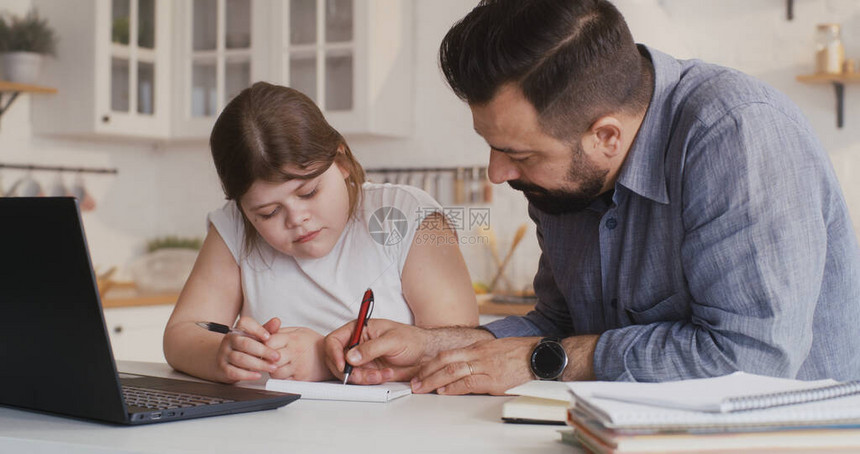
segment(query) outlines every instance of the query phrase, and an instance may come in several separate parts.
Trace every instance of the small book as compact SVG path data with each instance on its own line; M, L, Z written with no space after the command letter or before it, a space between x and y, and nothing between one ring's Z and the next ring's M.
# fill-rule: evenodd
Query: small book
M506 394L518 396L502 404L502 420L511 423L564 425L567 417L567 410L570 405L570 393L565 383L549 381L535 381L529 382L506 391Z
M270 390L297 394L301 394L301 399L369 402L377 402L384 403L404 396L411 395L411 388L409 383L401 382L394 382L377 385L345 385L338 381L318 382L307 382L290 380L270 379L266 383L266 389Z
M653 427L680 427L742 425L807 425L837 421L857 421L860 416L860 393L852 385L831 380L805 381L772 377L737 372L726 376L658 383L572 382L567 384L573 393L576 407L592 416L608 428Z

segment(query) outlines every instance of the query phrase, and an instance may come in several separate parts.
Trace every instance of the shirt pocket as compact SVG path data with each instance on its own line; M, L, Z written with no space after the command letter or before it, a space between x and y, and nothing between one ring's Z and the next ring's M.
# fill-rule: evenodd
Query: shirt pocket
M680 292L660 301L650 307L640 308L626 308L625 310L634 324L641 325L667 321L689 320L692 314L689 302L689 298L685 293Z

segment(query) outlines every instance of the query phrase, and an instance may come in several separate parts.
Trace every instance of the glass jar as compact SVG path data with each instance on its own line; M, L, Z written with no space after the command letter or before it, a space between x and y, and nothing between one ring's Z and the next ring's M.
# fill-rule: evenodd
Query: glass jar
M817 26L816 41L816 52L817 72L827 74L841 74L845 58L844 53L844 48L841 36L841 24L820 24Z

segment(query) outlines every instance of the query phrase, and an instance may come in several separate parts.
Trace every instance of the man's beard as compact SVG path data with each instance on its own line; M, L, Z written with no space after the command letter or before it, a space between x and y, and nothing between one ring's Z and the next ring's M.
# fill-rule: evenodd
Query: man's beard
M576 150L567 174L566 183L574 183L579 182L580 187L576 190L555 189L549 190L531 183L527 183L517 180L507 182L513 189L522 191L529 202L539 210L552 215L577 212L581 211L589 206L593 201L597 199L604 185L608 171L597 168L592 162L587 159L580 145Z

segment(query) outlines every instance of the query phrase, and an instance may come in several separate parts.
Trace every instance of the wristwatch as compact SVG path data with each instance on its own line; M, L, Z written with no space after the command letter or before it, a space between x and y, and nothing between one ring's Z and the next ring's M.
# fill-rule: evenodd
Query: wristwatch
M558 380L564 371L568 363L568 358L566 352L557 337L547 337L540 340L531 353L530 362L531 371L537 379L544 380Z

